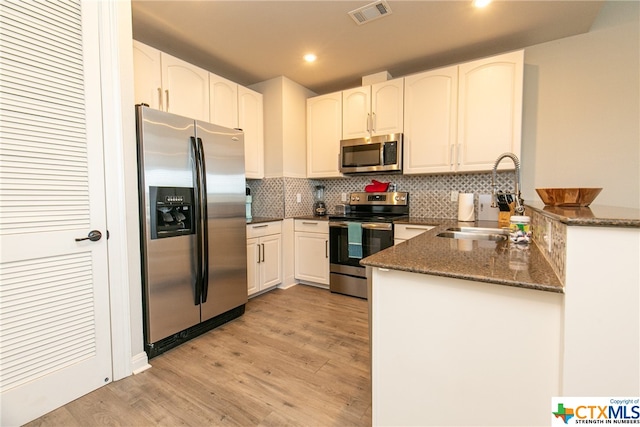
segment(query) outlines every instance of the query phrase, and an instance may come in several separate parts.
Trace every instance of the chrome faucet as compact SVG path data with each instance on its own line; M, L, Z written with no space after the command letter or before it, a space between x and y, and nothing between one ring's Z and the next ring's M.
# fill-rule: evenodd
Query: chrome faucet
M497 199L498 193L503 194L506 193L498 192L496 180L497 178L497 168L501 160L508 157L512 160L515 166L515 188L514 192L515 204L515 212L518 216L524 214L525 209L523 205L523 200L521 199L520 182L520 162L517 156L512 153L503 153L496 160L492 170L492 202L491 207L497 207Z

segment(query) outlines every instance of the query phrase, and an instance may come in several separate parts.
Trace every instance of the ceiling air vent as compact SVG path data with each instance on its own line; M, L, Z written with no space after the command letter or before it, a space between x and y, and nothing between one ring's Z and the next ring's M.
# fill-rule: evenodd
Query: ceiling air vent
M371 21L391 14L392 12L388 4L385 0L379 0L349 12L349 14L358 25L361 25Z

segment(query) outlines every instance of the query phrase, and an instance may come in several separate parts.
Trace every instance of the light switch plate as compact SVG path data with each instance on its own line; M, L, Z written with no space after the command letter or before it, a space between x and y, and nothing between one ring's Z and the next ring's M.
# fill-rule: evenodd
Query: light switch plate
M483 221L498 221L499 209L491 207L492 197L490 194L480 194L478 201L478 220Z

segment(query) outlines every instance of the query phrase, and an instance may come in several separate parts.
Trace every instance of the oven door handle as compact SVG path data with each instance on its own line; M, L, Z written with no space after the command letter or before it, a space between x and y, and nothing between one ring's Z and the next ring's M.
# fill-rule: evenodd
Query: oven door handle
M363 229L386 230L393 230L393 223L383 223L365 222L360 224ZM340 228L348 228L348 222L339 222L329 221L329 227Z

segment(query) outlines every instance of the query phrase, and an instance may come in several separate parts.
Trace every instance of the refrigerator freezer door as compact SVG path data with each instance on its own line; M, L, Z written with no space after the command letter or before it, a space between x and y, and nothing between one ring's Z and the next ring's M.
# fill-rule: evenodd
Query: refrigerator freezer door
M193 162L191 154L190 137L194 136L194 120L143 107L138 107L138 140L140 180L144 210L141 224L144 234L143 252L145 319L146 343L153 343L199 323L200 319L200 306L195 303L196 241L195 234L152 239L150 221L155 216L156 202L154 192L150 192L150 187L180 187L192 189L194 187Z
M245 197L244 143L243 132L203 122L196 122L196 135L202 142L206 172L208 243L209 262L208 267L208 288L202 291L206 299L202 305L202 322L246 303L247 299L247 283Z

